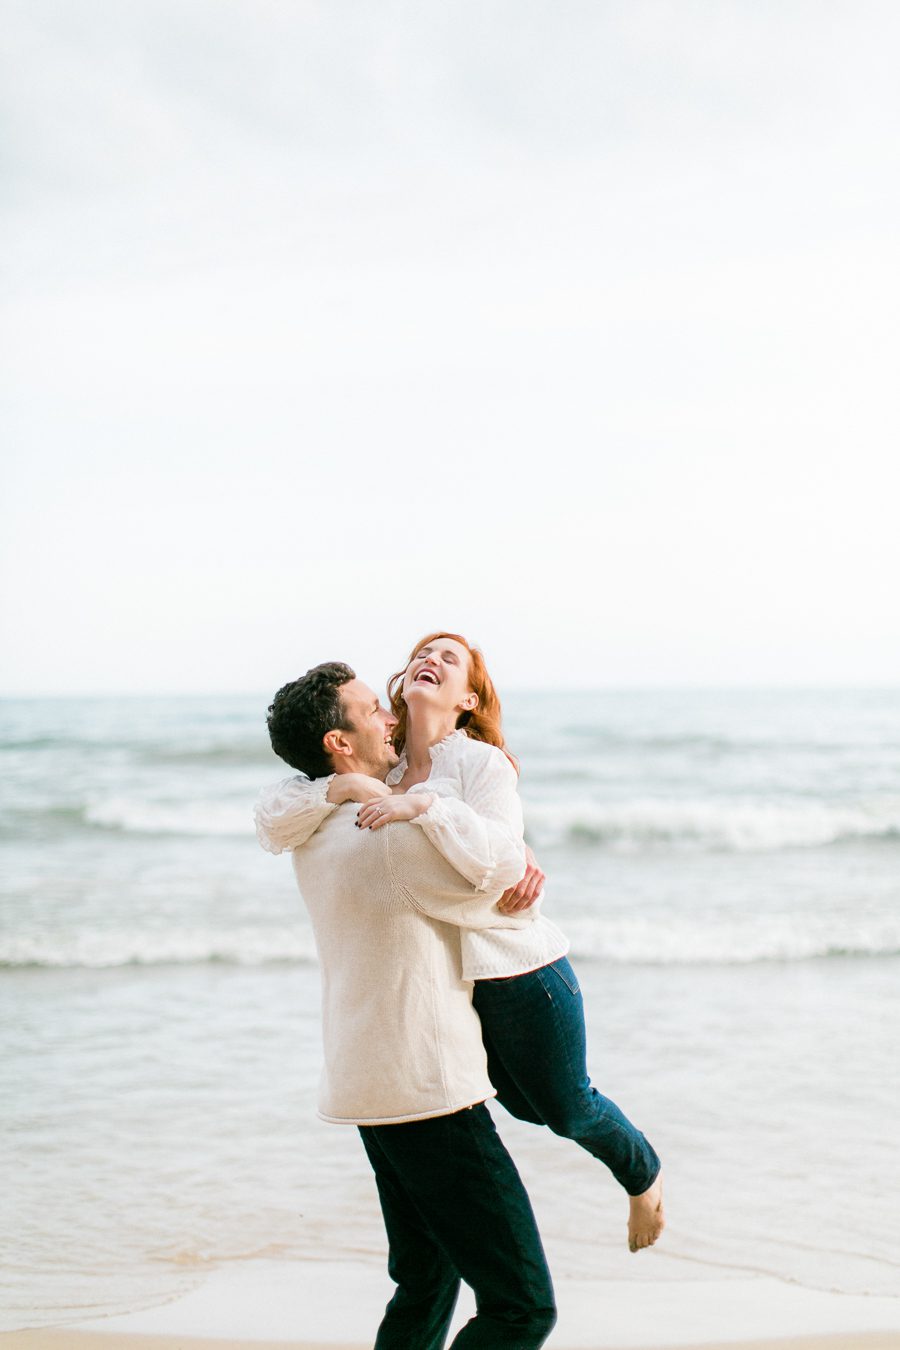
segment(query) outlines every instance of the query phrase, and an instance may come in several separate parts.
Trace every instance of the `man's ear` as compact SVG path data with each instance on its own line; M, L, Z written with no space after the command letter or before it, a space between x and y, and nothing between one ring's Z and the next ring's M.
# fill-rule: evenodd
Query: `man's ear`
M328 732L323 738L322 744L327 755L334 756L347 756L353 754L353 747L341 730L335 729Z

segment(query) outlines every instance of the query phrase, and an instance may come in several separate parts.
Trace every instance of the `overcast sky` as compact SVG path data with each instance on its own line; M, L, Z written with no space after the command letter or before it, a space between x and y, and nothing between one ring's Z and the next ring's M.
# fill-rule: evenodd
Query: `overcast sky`
M898 383L900 356L898 6L889 2L456 0L368 3L343 0L3 0L2 405L3 693L271 690L321 659L345 659L379 685L426 629L445 625L481 642L503 687L685 683L890 683L900 678Z

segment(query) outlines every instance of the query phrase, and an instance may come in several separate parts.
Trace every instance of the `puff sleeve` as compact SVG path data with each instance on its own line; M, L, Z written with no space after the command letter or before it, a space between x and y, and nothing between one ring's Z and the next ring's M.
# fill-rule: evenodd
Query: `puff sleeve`
M276 855L303 845L336 807L325 798L334 774L323 778L312 780L302 776L285 779L262 790L256 802L254 814L258 841L265 850Z
M433 845L462 876L478 889L502 891L517 884L524 874L526 865L522 809L517 789L517 776L507 757L495 747L461 738L456 747L461 756L458 768L462 800L447 796L436 796L427 810L412 821L423 830ZM428 782L411 787L410 792L429 790Z

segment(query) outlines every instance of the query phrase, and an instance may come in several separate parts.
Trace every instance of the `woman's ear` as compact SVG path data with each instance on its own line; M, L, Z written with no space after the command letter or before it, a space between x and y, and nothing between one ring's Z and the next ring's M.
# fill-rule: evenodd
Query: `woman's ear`
M474 693L470 693L462 702L462 710L472 712L477 708L478 702L478 696Z

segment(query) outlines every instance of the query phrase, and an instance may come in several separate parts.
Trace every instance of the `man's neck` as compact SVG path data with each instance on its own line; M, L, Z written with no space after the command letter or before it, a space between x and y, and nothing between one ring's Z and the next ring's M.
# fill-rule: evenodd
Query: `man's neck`
M409 769L414 772L430 768L431 758L428 750L456 730L457 712L443 713L426 709L413 713L411 710L408 719L405 752Z
M384 781L389 771L389 767L382 764L374 766L352 756L347 758L342 756L338 762L333 764L333 773L340 774L356 773L369 776Z

